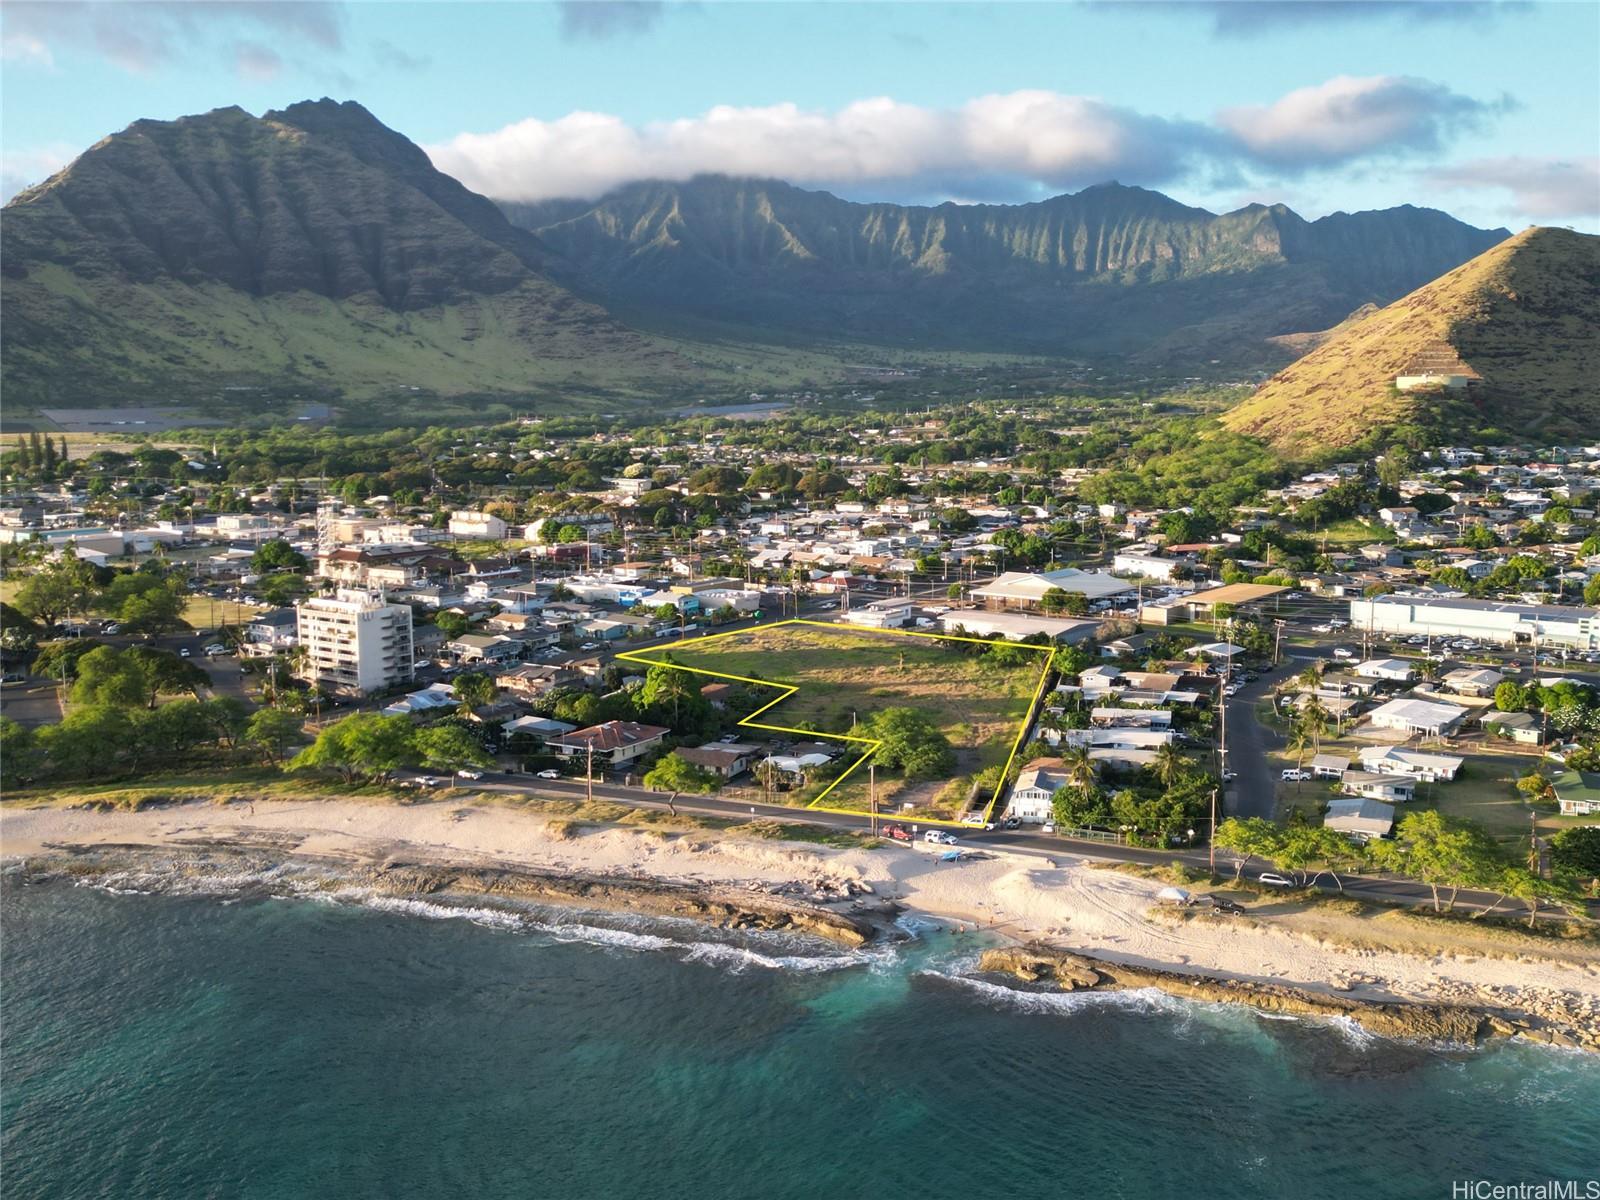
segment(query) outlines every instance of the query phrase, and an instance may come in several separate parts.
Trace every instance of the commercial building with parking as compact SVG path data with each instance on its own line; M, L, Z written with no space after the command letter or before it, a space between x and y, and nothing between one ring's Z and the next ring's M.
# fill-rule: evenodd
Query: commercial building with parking
M1600 649L1600 609L1576 606L1533 604L1462 598L1426 598L1394 594L1350 601L1350 619L1354 628L1371 632L1451 638L1465 638L1507 646L1562 647L1586 651Z

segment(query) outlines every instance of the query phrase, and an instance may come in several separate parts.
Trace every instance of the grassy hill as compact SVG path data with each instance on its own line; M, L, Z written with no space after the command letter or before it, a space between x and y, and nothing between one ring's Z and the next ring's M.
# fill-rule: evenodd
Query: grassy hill
M1379 429L1418 424L1455 439L1594 437L1600 419L1600 237L1554 228L1532 228L1493 248L1395 302L1345 327L1268 382L1223 418L1229 428L1265 438L1282 449L1302 453L1351 445ZM1394 385L1397 376L1453 359L1480 378L1464 392L1400 392Z

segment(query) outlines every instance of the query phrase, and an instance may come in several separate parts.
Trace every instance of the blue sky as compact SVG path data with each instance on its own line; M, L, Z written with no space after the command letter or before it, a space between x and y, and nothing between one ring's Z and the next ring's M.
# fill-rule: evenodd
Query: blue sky
M1567 224L1600 229L1600 3L1308 0L985 4L853 3L384 3L206 2L34 4L9 1L1 8L4 193L43 178L84 147L140 117L170 118L234 103L256 113L312 96L354 99L427 148L437 163L480 191L506 199L595 194L634 178L714 171L775 175L859 199L1017 201L1118 177L1214 210L1281 200L1305 215L1407 203L1440 207L1481 225Z

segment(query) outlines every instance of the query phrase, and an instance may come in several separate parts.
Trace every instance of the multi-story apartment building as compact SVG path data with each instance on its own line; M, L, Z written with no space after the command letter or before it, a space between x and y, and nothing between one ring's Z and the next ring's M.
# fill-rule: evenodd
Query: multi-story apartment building
M413 679L412 611L407 605L388 603L379 592L340 589L332 598L321 597L304 600L296 606L298 642L306 651L302 677L326 690L346 694L365 695Z

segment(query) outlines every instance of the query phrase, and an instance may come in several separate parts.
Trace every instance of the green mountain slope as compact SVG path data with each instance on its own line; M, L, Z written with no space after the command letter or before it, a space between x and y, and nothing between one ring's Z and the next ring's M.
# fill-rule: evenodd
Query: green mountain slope
M4 379L8 404L21 405L213 398L226 388L250 385L355 397L414 387L446 394L531 394L575 380L600 389L716 376L682 359L673 346L637 334L548 277L539 240L509 224L496 206L434 169L420 149L354 104L322 100L255 117L236 107L169 122L141 121L99 143L51 180L16 197L3 213Z
M1480 429L1497 428L1500 437L1594 437L1600 419L1600 237L1551 228L1533 228L1515 236L1399 300L1346 327L1272 379L1223 418L1232 429L1261 436L1286 449L1334 448L1354 443L1373 431L1403 423L1437 428L1443 436L1475 440ZM1398 391L1396 378L1428 370L1478 377L1463 391Z
M560 256L552 272L636 323L678 328L695 321L751 331L826 336L847 328L859 337L902 345L938 345L1179 360L1266 352L1264 337L1332 325L1363 303L1388 301L1504 239L1506 230L1480 231L1435 211L1406 208L1305 221L1284 207L1257 205L1219 216L1147 190L1110 184L1032 204L922 207L855 203L774 181L707 176L684 183L646 182L622 188L593 204L505 205L511 218Z

